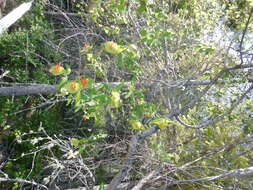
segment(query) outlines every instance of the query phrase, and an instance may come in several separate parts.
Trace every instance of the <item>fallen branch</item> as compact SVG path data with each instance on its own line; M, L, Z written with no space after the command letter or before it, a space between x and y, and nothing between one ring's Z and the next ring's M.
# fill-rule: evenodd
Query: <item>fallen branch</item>
M32 5L33 1L33 0L32 1L25 3L22 4L18 7L13 10L7 15L1 19L0 20L0 34L1 34L13 24L19 19L28 11L29 11Z
M9 85L9 87L0 87L0 96L20 96L24 95L41 94L54 94L58 93L58 90L56 89L56 85L43 84L23 83L18 83L0 82L0 85ZM167 81L160 81L136 83L135 84L136 87L145 87L149 88L158 85L156 84L161 84L165 86L171 87L182 86L189 86L204 85L208 85L212 83L212 80L180 80L172 81L174 80L169 80ZM214 83L219 84L226 84L237 83L241 82L241 79L236 79L232 80L218 80ZM122 82L112 82L107 84L111 87L115 87L118 85L122 84ZM130 86L131 82L123 82L125 86ZM96 85L100 85L103 83L96 83Z
M22 86L5 87L1 87L0 90L0 96L21 96L25 95L40 94L55 94L59 91L56 90L56 86L57 85L36 84L38 85Z

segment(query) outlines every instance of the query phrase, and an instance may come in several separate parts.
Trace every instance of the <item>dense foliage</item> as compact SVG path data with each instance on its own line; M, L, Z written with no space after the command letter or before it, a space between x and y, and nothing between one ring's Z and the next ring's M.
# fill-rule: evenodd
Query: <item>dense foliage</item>
M135 1L121 0L69 1L60 0L56 1L35 1L32 10L27 14L6 33L0 37L0 87L11 86L27 86L37 84L56 84L57 94L1 97L0 106L0 141L2 149L0 153L0 189L42 189L53 188L65 189L83 186L89 188L96 186L103 190L110 183L109 189L115 189L114 184L125 182L129 184L128 189L252 189L253 140L252 67L252 24L253 4L251 0L230 1L224 0L141 0ZM118 176L124 176L119 181Z

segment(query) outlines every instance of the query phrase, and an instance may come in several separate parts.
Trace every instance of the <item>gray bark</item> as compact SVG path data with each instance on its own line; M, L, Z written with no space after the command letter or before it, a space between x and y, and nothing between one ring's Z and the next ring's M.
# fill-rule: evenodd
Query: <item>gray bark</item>
M55 85L39 84L36 85L24 86L3 87L1 87L0 90L0 96L21 96L25 95L40 94L54 94L58 92Z
M0 82L0 84L7 85L15 85L17 86L7 87L0 87L0 96L18 96L36 94L54 94L58 92L58 90L56 90L56 85L40 84L34 84L10 83ZM137 83L134 85L138 88L139 87L154 87L159 84L160 85L169 87L184 86L208 85L213 81L209 80L177 80L175 81L171 80L167 80L169 81L164 81L152 82L148 83L148 82ZM241 82L240 79L235 79L233 80L219 80L215 82L221 84L230 83L237 83ZM113 82L107 84L111 87L114 87L121 84L120 82ZM128 82L124 82L124 86L128 86L132 83ZM252 78L248 78L248 82L252 82L253 80ZM99 85L102 83L98 83L95 85Z

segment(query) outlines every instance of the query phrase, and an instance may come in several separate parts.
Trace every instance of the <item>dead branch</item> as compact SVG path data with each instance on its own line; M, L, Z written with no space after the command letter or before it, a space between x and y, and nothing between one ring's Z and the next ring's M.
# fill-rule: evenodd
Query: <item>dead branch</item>
M226 177L231 176L237 177L239 178L249 176L253 174L253 166L250 167L242 169L237 169L228 171L223 173L219 175L207 177L196 179L182 180L172 181L169 185L168 183L168 187L171 186L181 184L192 183L208 181L213 181L217 179Z
M136 185L136 181L132 181L130 182L118 184L120 185L118 187L117 190L129 190L135 183ZM89 190L89 188L84 187L80 187L78 188L64 189L67 190ZM102 188L98 185L99 186L94 186L92 190L98 190ZM110 185L106 184L104 186L105 189L109 187L108 186Z
M35 94L55 94L58 92L55 85L37 84L38 85L22 86L5 87L1 87L0 90L0 96L19 96Z
M0 177L0 182L13 182L24 183L40 187L45 189L48 190L48 188L44 185L37 183L33 181L29 181L24 179L18 178L14 179L8 178L4 178Z
M135 187L131 189L133 190L140 190L145 184L150 183L150 180L159 173L161 172L161 168L160 168L158 169L157 169L151 172L139 181L139 183L135 186L133 186Z

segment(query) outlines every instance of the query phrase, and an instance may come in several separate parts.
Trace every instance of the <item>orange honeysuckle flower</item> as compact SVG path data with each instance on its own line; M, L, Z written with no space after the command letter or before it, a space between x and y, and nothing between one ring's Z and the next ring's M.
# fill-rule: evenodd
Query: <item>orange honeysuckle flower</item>
M85 43L84 45L83 43L83 47L86 48L90 48L91 46L90 45Z
M109 42L108 45L109 43L109 48L111 48L111 49L116 47L117 45L117 44L113 42Z
M61 63L56 64L55 66L51 67L52 68L48 71L54 75L58 75L63 74L65 70L61 65Z
M80 84L79 83L75 81L72 81L68 83L66 87L67 92L71 93L75 93L79 91L80 89Z
M70 88L74 89L73 90L77 89L79 85L78 84L78 83L74 81L70 83Z
M80 77L81 85L82 83L82 88L84 88L87 82L87 79L83 77Z
M82 120L88 120L89 118L89 116L85 115L84 114L82 118L84 119Z
M102 46L105 51L112 54L117 54L125 50L126 49L116 43L112 41L108 41L102 44L104 45Z

